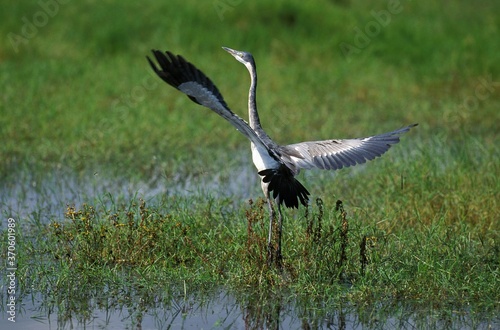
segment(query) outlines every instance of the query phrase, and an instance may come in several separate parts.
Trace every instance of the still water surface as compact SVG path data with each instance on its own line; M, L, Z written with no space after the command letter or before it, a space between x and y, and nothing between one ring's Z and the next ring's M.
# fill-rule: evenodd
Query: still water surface
M189 299L172 303L168 306L158 307L140 311L134 308L122 309L95 309L90 317L82 321L81 316L60 320L57 311L53 311L49 314L38 301L23 303L14 323L7 320L4 312L0 321L0 329L147 329L499 329L500 324L499 320L476 321L466 313L454 311L444 318L438 311L428 311L424 313L397 308L387 315L378 314L376 308L357 313L348 308L338 310L320 311L316 316L314 308L304 314L304 309L297 310L293 304L275 306L266 310L260 306L242 305L232 296L226 293L219 293L202 302L193 301Z

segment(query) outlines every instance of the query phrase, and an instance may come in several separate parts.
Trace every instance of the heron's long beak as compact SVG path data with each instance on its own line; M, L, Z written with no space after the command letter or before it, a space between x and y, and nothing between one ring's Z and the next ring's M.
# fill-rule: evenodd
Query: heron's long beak
M232 55L235 56L237 55L238 51L235 50L227 47L222 47L223 49Z

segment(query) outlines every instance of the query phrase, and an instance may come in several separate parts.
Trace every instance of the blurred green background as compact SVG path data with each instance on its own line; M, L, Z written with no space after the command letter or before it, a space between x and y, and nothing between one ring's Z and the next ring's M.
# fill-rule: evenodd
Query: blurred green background
M6 176L25 164L29 169L63 167L76 171L110 168L121 175L147 177L154 171L168 176L189 162L192 171L203 167L215 172L220 164L206 161L215 157L229 163L237 150L248 151L248 141L217 116L198 106L154 76L145 58L153 48L181 54L204 72L216 83L231 108L245 119L249 78L245 68L222 50L221 46L252 52L256 59L259 77L258 103L264 127L275 140L284 144L307 140L356 137L382 133L413 123L420 123L397 148L412 150L434 150L437 159L443 150L463 147L465 141L475 140L487 154L498 156L500 82L499 1L459 1L445 2L423 1L238 1L234 0L194 1L47 1L11 1L0 13L2 38L0 50L1 109L0 124L0 168Z
M60 293L50 283L71 289L60 294L61 302L77 288L96 286L58 257L56 247L44 244L66 238L74 255L94 256L73 247L71 231L66 236L56 230L72 221L59 215L74 205L105 210L93 215L115 229L112 211L106 211L107 200L124 214L137 205L137 199L126 198L122 212L120 195L129 182L144 182L160 188L149 193L175 197L156 204L139 192L136 197L146 199L154 214L174 214L175 223L169 216L151 224L151 232L160 233L157 252L167 268L137 270L160 281L143 281L155 289L186 277L204 282L231 283L240 290L255 265L247 259L248 202L231 196L231 185L242 185L250 199L262 196L251 161L249 142L225 121L207 109L200 107L156 77L145 59L152 49L168 50L191 61L215 83L234 112L247 119L247 96L250 80L246 69L220 48L225 46L254 53L259 77L258 104L264 129L279 143L286 144L307 140L361 137L387 132L414 123L419 123L387 155L367 165L335 172L307 171L299 178L311 192L311 205L320 196L327 210L333 211L337 198L344 201L350 222L351 263L358 265L359 239L364 235L379 237L380 257L372 263L377 271L359 277L358 287L348 289L347 299L332 282L325 259L300 255L304 211L287 211L285 225L286 259L300 254L297 293L355 302L361 309L369 299L416 301L432 308L457 302L473 313L486 305L498 309L500 162L500 2L496 0L468 1L327 0L305 1L182 0L156 1L18 1L5 3L0 12L0 138L1 207L3 214L38 224L49 218L52 225L38 228L35 248L23 250L43 272L25 262L31 273L19 281L32 279L40 292ZM171 267L167 239L183 226L194 229L183 234L200 248L178 244L180 255L213 249L213 266L196 257L191 267ZM209 193L192 198L177 198L176 191L189 189L188 196L206 181ZM133 246L128 236L103 240L109 246ZM107 268L93 268L97 284L103 285ZM61 264L56 269L62 281L53 281L52 261ZM208 276L219 276L220 264L226 271L217 281ZM89 190L95 180L105 188ZM333 257L337 257L333 249L320 249ZM51 241L46 227L55 228ZM252 272L260 282L259 267ZM311 271L308 261L319 263ZM141 230L132 231L141 238Z

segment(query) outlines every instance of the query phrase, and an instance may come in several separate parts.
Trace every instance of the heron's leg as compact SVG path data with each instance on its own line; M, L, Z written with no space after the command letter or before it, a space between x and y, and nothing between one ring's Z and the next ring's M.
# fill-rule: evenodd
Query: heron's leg
M269 208L269 217L270 219L269 224L269 228L267 254L267 262L269 266L272 262L273 255L272 238L273 223L275 214L273 208L271 199L267 196L267 200Z
M282 230L282 214L280 205L278 203L278 215L279 213L278 222L278 247L276 253L276 263L279 269L280 268L281 270L282 266L282 255L281 250Z

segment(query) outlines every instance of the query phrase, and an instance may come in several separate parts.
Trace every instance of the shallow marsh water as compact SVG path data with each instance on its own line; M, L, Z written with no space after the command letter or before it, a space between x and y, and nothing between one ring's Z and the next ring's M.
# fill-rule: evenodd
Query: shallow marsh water
M15 323L9 322L3 314L0 323L2 329L153 329L317 329L489 329L497 329L500 324L498 320L481 320L465 311L414 310L398 305L390 306L367 306L363 308L352 306L339 309L319 309L296 305L294 301L284 304L277 303L272 306L264 306L247 302L243 303L228 293L223 292L201 298L180 298L172 301L167 305L157 304L157 306L124 306L120 308L96 308L84 319L81 315L60 316L57 310L50 311L36 298L23 303Z
M324 307L321 303L315 306L306 306L289 298L275 297L272 305L263 306L247 297L236 296L223 288L214 293L201 296L197 294L184 296L180 295L168 302L153 299L141 306L142 298L138 297L121 305L114 303L107 306L93 302L73 302L77 305L82 303L91 309L82 315L75 313L67 315L49 303L40 291L31 295L16 294L21 298L16 306L16 323L9 321L7 311L6 276L1 276L2 298L0 323L2 329L86 329L90 328L125 329L258 329L262 328L281 329L308 329L313 328L344 329L418 329L422 328L475 329L489 329L500 328L500 318L485 318L470 313L466 310L433 310L431 306L424 310L416 310L391 302L384 306L346 306L339 309ZM6 178L1 189L0 206L4 220L13 217L21 227L23 221L29 219L47 223L54 219L62 219L68 205L95 202L96 198L110 193L122 200L141 198L151 200L162 194L183 196L194 195L200 196L211 195L230 197L236 204L260 195L260 188L251 167L242 162L239 167L231 170L231 174L186 176L165 180L160 179L150 182L133 181L124 179L113 179L99 171L75 176L70 171L58 170L35 174L24 170L13 178ZM6 229L6 221L2 221L1 229Z

